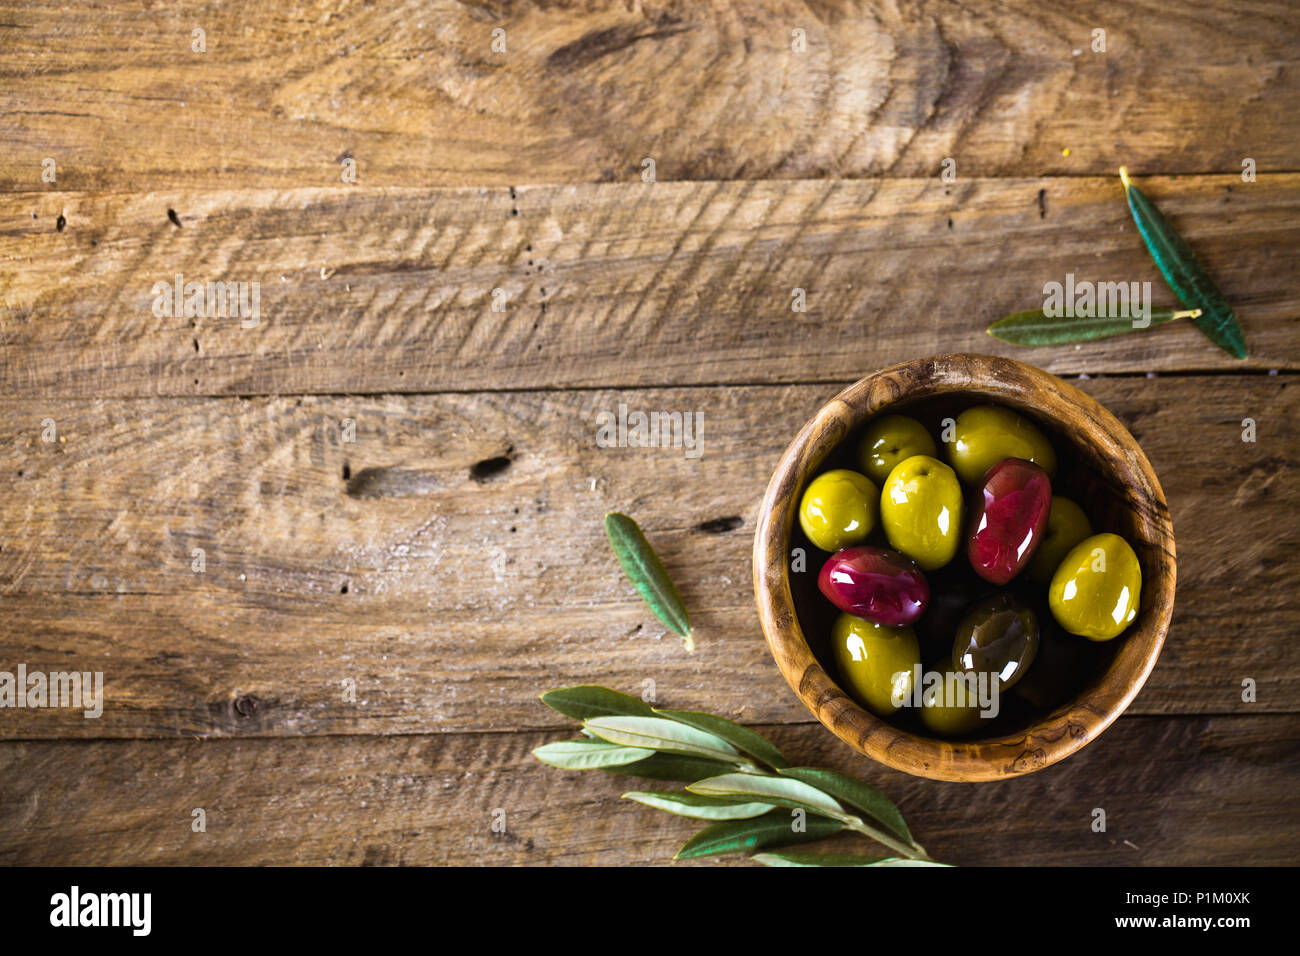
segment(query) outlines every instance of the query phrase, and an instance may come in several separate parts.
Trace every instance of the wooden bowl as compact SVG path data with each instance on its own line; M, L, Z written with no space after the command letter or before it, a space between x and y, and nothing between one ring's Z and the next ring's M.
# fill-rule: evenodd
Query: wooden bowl
M1000 780L1044 768L1079 750L1120 715L1139 692L1155 664L1169 626L1175 591L1175 551L1171 518L1157 476L1134 438L1112 414L1077 388L1028 364L994 356L954 354L906 362L868 376L847 388L820 409L782 455L761 505L754 546L754 587L761 624L774 659L793 690L823 725L862 753L894 769L929 778L958 781ZM833 453L842 453L845 440L870 419L882 413L903 411L936 397L948 407L991 402L1011 407L1040 424L1057 449L1063 471L1071 460L1088 485L1080 501L1097 531L1118 532L1133 546L1142 568L1139 616L1124 634L1107 644L1115 649L1094 680L1076 697L1043 716L1035 716L1026 728L1001 736L955 741L939 740L906 731L874 716L849 697L816 659L803 630L791 586L791 551L796 545L794 526L802 491ZM813 550L800 579L801 594L816 575L819 552Z

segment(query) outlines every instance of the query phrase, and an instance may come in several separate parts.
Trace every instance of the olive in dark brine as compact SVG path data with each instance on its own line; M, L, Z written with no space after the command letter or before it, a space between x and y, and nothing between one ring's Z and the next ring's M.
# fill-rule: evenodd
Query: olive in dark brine
M1100 663L1097 656L1103 645L1082 641L1066 632L1054 621L1048 612L1040 616L1040 632L1039 647L1032 667L1014 689L1014 694L1040 710L1048 711L1066 702L1097 669Z

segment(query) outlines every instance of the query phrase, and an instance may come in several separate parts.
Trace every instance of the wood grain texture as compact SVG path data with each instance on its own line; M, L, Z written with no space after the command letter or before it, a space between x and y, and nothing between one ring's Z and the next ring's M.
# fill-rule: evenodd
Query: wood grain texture
M1099 736L1134 700L1151 673L1167 635L1174 604L1176 565L1174 531L1161 485L1139 444L1103 406L1065 381L1024 363L984 355L955 354L915 360L881 370L849 386L822 406L781 456L758 512L753 554L753 580L760 625L777 664L790 687L815 717L846 743L887 766L939 780L980 781L1001 779L1040 770L1069 756ZM806 541L793 531L802 495L814 477L827 469L826 459L873 419L907 410L906 403L932 398L950 402L996 403L1057 427L1070 436L1068 444L1056 439L1057 454L1070 453L1087 494L1074 496L1097 528L1120 534L1138 556L1142 594L1137 618L1116 641L1114 656L1094 685L1074 698L1054 701L1052 711L1020 727L980 731L967 741L938 740L913 733L872 713L843 689L830 661L815 654L808 623L792 593L791 553Z
M0 743L0 864L198 864L670 865L671 857L700 824L621 800L619 794L632 789L675 789L674 784L547 768L530 756L531 748L563 736L559 732L227 741ZM1067 761L1025 778L976 785L929 781L880 768L813 724L757 727L800 763L832 767L866 778L898 802L912 830L935 858L960 865L1212 865L1293 864L1300 853L1300 805L1292 798L1300 780L1300 715L1120 719L1102 738ZM838 837L815 849L864 850L866 842ZM1105 809L1107 832L1092 833L1093 810ZM206 811L206 833L190 830L196 807ZM506 833L492 832L493 810L505 810ZM722 858L721 863L752 865L739 858Z
M108 702L98 721L66 710L0 710L0 863L666 864L693 825L617 798L630 781L543 768L528 751L564 732L535 695L558 684L598 681L764 726L793 756L866 776L896 798L931 852L957 863L1294 863L1300 853L1296 525L1300 275L1300 15L1284 0L1155 5L853 1L305 0L299 3L0 0L0 643L0 668L104 670ZM819 405L866 370L946 351L997 351L1063 374L1162 373L1079 382L1138 437L1161 479L1177 531L1180 593L1157 669L1127 715L1081 753L1027 778L974 786L909 778L866 760L811 722L769 658L754 611L749 558L760 496L785 445ZM1151 281L1154 305L1172 303L1129 218L1115 172L1123 164L1189 239L1241 318L1252 357L1237 364L1184 323L1079 349L1015 350L983 335L991 320L1041 303L1045 281ZM697 630L694 656L658 626L617 571L599 522L614 507L640 520L681 586ZM596 413L630 408L703 412L703 453L595 446ZM153 313L154 285L180 274L191 282L259 282L261 319ZM1259 681L1258 703L1240 701L1242 678ZM1089 830L1095 806L1108 810L1108 834ZM191 810L208 810L208 833L191 833ZM1258 442L1240 441L1244 417L1258 422ZM507 810L508 832L490 832L494 808Z
M1300 109L1300 21L1286 0L1137 7L1095 0L1066 7L1038 0L972 6L951 0L914 7L884 2L739 2L553 3L396 0L378 4L312 0L298 4L94 2L70 19L62 3L3 3L0 190L40 185L42 158L57 160L60 187L76 190L326 186L339 183L342 159L355 158L361 184L383 186L639 181L644 157L655 158L659 181L935 175L946 157L966 176L1110 174L1123 162L1135 171L1240 173L1245 156L1265 170L1294 169L1300 134L1292 118ZM493 51L493 29L505 29L506 52ZM193 52L195 28L206 30L206 52ZM1092 51L1095 29L1106 30L1106 52ZM806 50L793 51L795 28L806 33Z
M1185 322L1079 347L1026 350L996 342L983 330L1002 315L1042 305L1048 281L1150 282L1153 305L1173 303L1132 222L1118 179L1009 180L638 184L455 191L347 189L126 194L28 194L0 196L0 389L8 395L84 397L373 392L853 380L867 368L950 351L998 352L1059 372L1300 368L1300 301L1291 278L1300 271L1300 175L1278 175L1247 185L1234 177L1155 179L1141 184L1191 242L1240 315L1252 358L1238 363ZM155 285L173 283L179 273L188 282L259 282L259 318L254 329L231 317L158 317ZM806 312L792 312L794 289L806 290Z
M804 721L806 713L773 666L759 631L750 582L750 551L759 501L784 446L838 386L756 387L369 397L0 401L0 597L11 625L0 635L0 663L54 671L72 664L104 671L109 701L97 721L57 709L0 711L0 736L15 738L423 732L553 727L557 718L536 706L536 695L550 687L594 681L632 689L651 679L680 705L754 722ZM1294 711L1300 690L1300 651L1291 634L1300 609L1289 578L1298 546L1295 423L1300 396L1289 376L1095 378L1077 383L1133 431L1156 469L1173 513L1181 572L1174 621L1159 663L1132 713ZM623 510L639 520L683 593L695 627L695 655L657 624L619 572L600 525L608 510ZM701 458L686 459L681 448L598 448L596 416L623 403L631 410L701 413ZM1259 702L1245 705L1239 696L1245 676L1259 682ZM1257 420L1257 442L1241 441L1244 417ZM356 443L341 443L341 422L356 420ZM54 419L59 442L42 441L45 418ZM343 701L343 680L355 679L357 703ZM195 547L205 549L206 572L192 572Z

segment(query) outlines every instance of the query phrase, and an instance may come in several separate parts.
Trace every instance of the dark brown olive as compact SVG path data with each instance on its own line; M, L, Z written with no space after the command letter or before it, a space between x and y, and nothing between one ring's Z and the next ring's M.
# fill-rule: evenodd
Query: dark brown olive
M953 665L959 671L984 672L998 675L1001 690L1009 688L1019 681L1034 660L1039 644L1039 626L1034 611L1007 593L999 593L972 606L959 624L954 642L952 659Z

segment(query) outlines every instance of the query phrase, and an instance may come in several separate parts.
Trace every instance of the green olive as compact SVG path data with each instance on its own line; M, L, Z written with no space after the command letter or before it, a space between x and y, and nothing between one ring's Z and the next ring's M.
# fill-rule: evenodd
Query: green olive
M878 485L883 484L894 467L902 461L916 455L937 456L936 445L929 432L915 419L900 415L887 415L872 421L867 427L859 444L858 461L861 471Z
M1024 417L1004 407L988 405L969 408L958 415L953 426L942 433L945 442L947 458L964 483L978 484L989 468L1004 458L1020 458L1037 464L1051 477L1055 476L1057 466L1055 453L1041 431Z
M953 558L962 542L963 502L961 487L952 468L930 456L916 455L901 462L892 469L883 487L880 504L882 524L892 547L915 560L924 571L931 571L943 567Z
M838 670L850 693L861 703L878 716L888 716L896 711L912 694L915 678L915 669L920 663L919 645L914 631L909 627L896 628L877 624L849 614L840 614L832 628L833 654Z
M836 469L820 475L810 483L801 500L799 515L801 527L811 542L823 551L831 552L863 542L877 524L879 511L879 493L876 486L864 475L847 469Z
M1049 589L1049 604L1056 621L1069 632L1096 641L1107 641L1117 636L1135 619L1139 606L1141 583L1141 568L1136 555L1128 543L1118 535L1106 533L1088 537L1069 551L1054 573Z
M1031 559L1027 569L1033 579L1041 584L1048 584L1061 561L1072 548L1093 533L1091 525L1084 511L1071 499L1054 495L1051 500L1050 508L1043 537Z
M947 738L970 736L985 724L978 704L971 705L951 706L940 703L921 707L920 716L923 724L936 735Z

